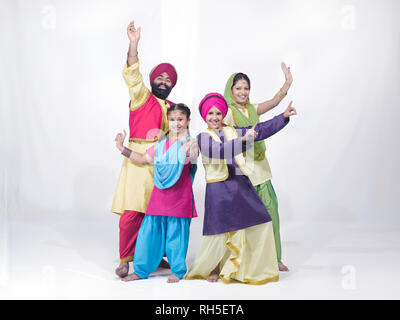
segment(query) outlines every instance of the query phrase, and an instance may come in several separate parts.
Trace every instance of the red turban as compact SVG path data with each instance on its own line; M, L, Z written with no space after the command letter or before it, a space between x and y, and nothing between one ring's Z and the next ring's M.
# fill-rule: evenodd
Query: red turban
M172 83L172 87L174 87L177 81L177 73L173 65L172 65L168 63L162 63L154 67L150 73L150 84L151 82L152 84L156 77L165 72L167 73L170 78Z

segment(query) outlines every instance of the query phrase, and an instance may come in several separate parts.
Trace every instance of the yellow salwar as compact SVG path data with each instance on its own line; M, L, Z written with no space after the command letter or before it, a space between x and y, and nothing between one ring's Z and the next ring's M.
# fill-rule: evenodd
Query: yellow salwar
M220 271L219 276L224 283L238 282L248 284L263 284L280 279L277 261L272 222L268 222L247 228L221 234L207 236L203 236L199 251L194 261L187 274L186 279L207 279L210 274L216 267L219 264Z

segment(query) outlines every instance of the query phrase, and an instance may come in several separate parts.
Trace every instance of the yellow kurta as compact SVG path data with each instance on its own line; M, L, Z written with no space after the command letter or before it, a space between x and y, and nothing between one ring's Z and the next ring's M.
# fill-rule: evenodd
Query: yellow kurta
M127 158L124 158L113 201L111 211L119 215L123 214L125 210L130 210L145 213L147 208L151 193L153 189L153 165L144 165L136 164ZM150 91L144 84L142 75L139 70L139 62L128 67L126 64L122 72L124 79L128 87L131 100L131 110L139 109L147 101ZM130 141L128 147L130 150L143 154L149 148L155 144L155 142L141 141ZM164 100L156 98L160 104L163 113L163 117L161 125L161 128L165 133L168 129L168 124L166 116L166 111L169 106Z

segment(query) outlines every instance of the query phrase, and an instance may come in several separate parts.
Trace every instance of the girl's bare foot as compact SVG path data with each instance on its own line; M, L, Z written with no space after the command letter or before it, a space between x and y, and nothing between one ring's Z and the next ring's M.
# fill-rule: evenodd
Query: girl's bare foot
M288 267L282 263L281 263L277 266L279 267L279 271L289 271Z
M167 283L175 283L180 281L180 280L175 274L171 274L168 278Z
M219 265L217 265L217 266L211 273L208 277L207 280L209 282L217 282L219 278Z
M143 279L137 275L138 274L133 273L132 274L125 277L121 279L121 280L125 282L130 281Z
M219 276L218 274L210 274L210 275L207 279L208 282L218 282Z
M129 266L128 262L122 262L116 269L115 271L116 275L117 275L122 278L128 275L129 267Z

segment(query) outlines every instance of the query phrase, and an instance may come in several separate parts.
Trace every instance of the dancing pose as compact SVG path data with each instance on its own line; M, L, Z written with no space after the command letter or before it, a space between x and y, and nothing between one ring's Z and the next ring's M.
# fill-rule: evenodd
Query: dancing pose
M145 85L139 69L138 50L141 28L136 29L133 21L128 25L127 34L130 42L126 65L122 72L125 81L129 89L130 98L129 109L129 148L137 153L142 153L157 142L160 132L168 132L168 123L166 119L166 111L172 103L166 99L177 81L177 74L175 69L170 63L162 63L153 68L150 75L151 92ZM119 226L120 230L119 237L120 264L115 271L118 276L123 277L127 275L129 270L128 262L133 260L137 235L146 211L150 196L153 189L153 166L148 164L137 164L126 158L123 162L112 205L111 211L120 215ZM168 267L164 259L161 266Z
M225 89L224 96L229 108L226 116L223 121L227 125L241 127L251 126L259 122L259 116L265 113L278 105L287 94L287 92L291 85L293 80L290 69L282 62L281 67L285 77L285 83L276 95L270 100L257 104L249 104L250 80L246 74L240 73L234 73L228 80ZM251 163L251 168L249 171L249 177L257 192L271 216L273 225L275 243L279 268L280 271L289 271L288 267L282 263L282 254L279 222L278 205L278 201L273 187L271 181L272 176L269 164L265 154L266 149L264 141L259 141L254 143L254 147L247 151L246 161Z
M185 279L206 279L211 282L215 282L220 278L225 282L237 281L249 284L260 284L279 280L279 274L271 218L248 177L245 160L243 154L250 146L249 140L259 141L269 137L283 128L289 121L289 117L296 114L296 110L290 104L284 113L268 121L259 123L252 127L238 128L223 125L222 121L227 112L228 107L222 95L215 93L209 93L201 102L199 108L202 117L208 125L208 129L198 135L198 143L201 151L207 184L206 188L203 236L199 251Z
M154 186L144 219L139 230L133 262L134 273L123 278L123 282L148 278L149 274L155 271L163 257L166 254L172 272L167 282L178 282L185 274L187 270L185 261L188 245L191 218L197 217L192 188L192 183L197 166L195 162L198 155L197 141L188 135L188 127L190 120L190 109L183 104L177 104L172 106L166 111L170 129L169 137L158 141L156 145L151 147L143 155L124 147L123 144L126 134L118 134L115 140L118 149L131 161L139 165L154 164Z

